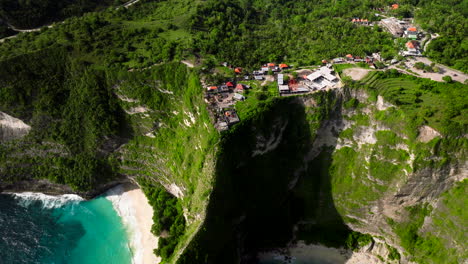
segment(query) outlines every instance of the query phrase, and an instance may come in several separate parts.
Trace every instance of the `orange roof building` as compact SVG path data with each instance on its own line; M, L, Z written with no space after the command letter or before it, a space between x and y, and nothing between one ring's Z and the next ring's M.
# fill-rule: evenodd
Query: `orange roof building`
M413 27L409 28L406 30L413 32L417 32L417 28Z
M398 4L394 4L391 6L393 10L395 10L399 8L399 5Z
M239 73L238 74L242 73L242 68L238 67L237 67L234 69L235 73Z
M279 68L284 69L284 68L288 68L289 66L288 65L283 63L284 64L279 64Z
M275 64L273 63L268 63L267 66L270 67L275 67Z
M352 59L354 57L350 54L348 54L347 53L346 58L348 58Z
M416 41L410 41L406 43L406 47L409 49L417 49L419 47L419 43Z

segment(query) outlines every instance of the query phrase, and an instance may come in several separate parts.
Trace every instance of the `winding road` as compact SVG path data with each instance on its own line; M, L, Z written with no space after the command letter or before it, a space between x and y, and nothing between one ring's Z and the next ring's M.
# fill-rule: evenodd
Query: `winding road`
M39 31L43 28L45 27L52 28L56 23L48 25L44 25L36 28L28 29L19 29L8 23L8 27L12 30L20 33L24 33L35 32ZM121 5L116 8L117 9L121 7L128 8L133 5L140 1L141 0L131 0ZM3 38L0 39L0 43L3 43L5 40L14 38L19 35L17 33L16 35L10 36ZM60 22L58 23L64 23L62 22L64 21Z

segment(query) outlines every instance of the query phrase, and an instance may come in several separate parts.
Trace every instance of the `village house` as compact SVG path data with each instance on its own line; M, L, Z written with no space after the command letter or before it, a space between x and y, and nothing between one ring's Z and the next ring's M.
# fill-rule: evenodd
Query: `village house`
M217 93L218 91L218 87L216 86L211 86L207 87L207 92L210 93Z
M238 116L236 111L233 109L227 109L223 110L226 123L230 126L234 124L239 122L240 120Z
M418 32L417 28L413 27L411 27L407 28L404 32L404 37L414 40L418 39Z
M390 32L393 36L398 37L402 37L405 29L408 27L408 23L405 21L400 20L394 17L390 17L388 18L382 19L379 23L383 28Z
M236 89L235 87L234 92L238 92L238 93L240 92L241 94L244 90L244 86L242 84L238 83L236 86Z
M226 85L222 85L218 87L218 92L220 93L224 93L229 92L229 87Z
M363 62L366 60L361 58L362 57L357 56L353 58L355 59L352 61L357 62Z
M354 24L363 25L367 26L370 25L369 20L367 19L354 18L350 21Z
M401 53L405 56L420 56L422 55L419 49L420 48L419 43L419 42L415 40L410 40L412 41L408 41L405 45L407 49L408 50Z
M282 74L278 74L277 82L278 84L278 90L280 94L290 93L290 89L289 87L284 81L284 75Z
M311 74L305 77L309 80L308 86L312 89L316 89L320 90L323 89L327 87L331 87L335 85L337 80L338 80L334 73L332 69L328 67L322 67L317 70Z
M335 58L331 61L335 64L344 63L345 61L345 59L341 58ZM323 61L322 62L323 64Z
M234 93L233 95L233 99L240 101L241 101L245 100L245 96L242 96L244 95L238 93Z

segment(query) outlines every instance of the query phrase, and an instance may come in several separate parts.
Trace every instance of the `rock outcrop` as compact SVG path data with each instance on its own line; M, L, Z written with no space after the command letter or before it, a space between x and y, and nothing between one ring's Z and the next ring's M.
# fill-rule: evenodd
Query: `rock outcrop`
M23 137L28 134L31 129L32 128L21 120L2 112L0 112L0 142L3 142L15 139L18 139Z

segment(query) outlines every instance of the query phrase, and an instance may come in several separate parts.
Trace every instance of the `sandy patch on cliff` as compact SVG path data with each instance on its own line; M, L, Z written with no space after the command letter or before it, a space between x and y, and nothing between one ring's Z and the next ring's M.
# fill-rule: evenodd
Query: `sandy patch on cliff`
M393 105L387 102L386 103L383 97L379 95L377 98L377 102L376 104L377 110L382 111L388 109L389 107L393 107Z
M153 250L158 244L158 238L151 233L153 210L141 189L134 185L130 184L122 184L106 192L105 197L112 202L115 209L121 218L129 233L130 246L132 250L133 256L132 264L158 263L162 260L154 255Z
M30 130L32 128L21 120L2 112L0 112L0 140L8 140L18 138L20 138L26 135Z
M354 80L360 80L364 78L370 70L366 69L358 68L349 68L342 71L345 76L351 77Z
M141 106L135 106L137 107L132 107L129 109L124 111L127 113L131 115L142 113L146 113L146 112L150 111L147 107Z
M432 128L428 126L425 125L419 128L419 134L417 138L419 141L426 143L437 137L440 137L441 135L439 132Z

